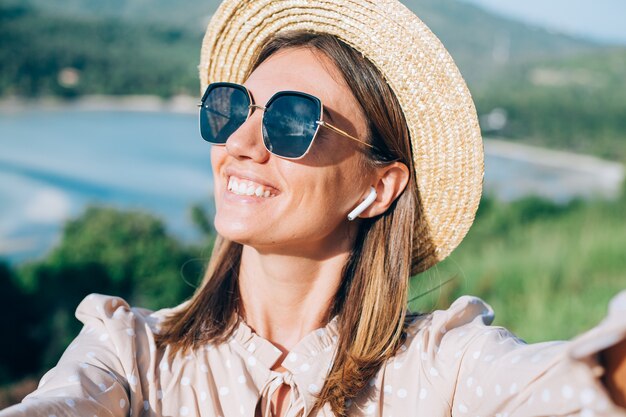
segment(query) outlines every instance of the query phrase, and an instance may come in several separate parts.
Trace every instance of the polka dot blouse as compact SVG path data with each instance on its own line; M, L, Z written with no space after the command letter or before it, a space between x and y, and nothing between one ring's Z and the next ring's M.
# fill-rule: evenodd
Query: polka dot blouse
M282 362L284 372L272 371L282 355L279 350L241 323L227 343L208 345L189 354L169 359L168 349L157 349L153 340L160 322L170 310L151 311L130 307L123 299L94 294L86 297L75 313L85 326L54 368L43 377L37 390L26 397L22 403L0 412L0 417L27 416L55 417L72 416L156 416L253 417L258 408L263 415L268 398L284 383L291 387L287 417L308 416L334 355L338 334L335 320L306 336ZM626 290L612 300L607 317L596 327L569 342L548 342L528 345L503 328L488 325L494 320L491 307L476 297L462 296L447 309L422 316L410 327L408 338L396 356L385 364L348 408L351 416L405 417L410 416L438 417L449 416L485 417L544 416L626 416L625 412L612 403L600 380L603 370L596 361L596 353L626 337ZM333 416L327 404L316 416Z

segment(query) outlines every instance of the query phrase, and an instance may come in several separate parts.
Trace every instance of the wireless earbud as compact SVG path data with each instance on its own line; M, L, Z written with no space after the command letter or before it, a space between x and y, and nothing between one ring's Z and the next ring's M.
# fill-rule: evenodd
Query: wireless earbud
M374 187L370 187L370 192L363 202L362 202L353 210L348 214L348 220L352 221L358 216L374 202L377 196L376 191Z

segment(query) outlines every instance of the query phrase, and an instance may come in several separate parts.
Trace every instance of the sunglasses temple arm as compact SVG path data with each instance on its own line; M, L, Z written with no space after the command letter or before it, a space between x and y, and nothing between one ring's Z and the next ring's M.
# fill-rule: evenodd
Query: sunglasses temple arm
M317 121L317 125L323 126L343 136L360 143L369 147L373 149L377 149L374 146L367 143L359 139L352 136L346 132L324 121Z

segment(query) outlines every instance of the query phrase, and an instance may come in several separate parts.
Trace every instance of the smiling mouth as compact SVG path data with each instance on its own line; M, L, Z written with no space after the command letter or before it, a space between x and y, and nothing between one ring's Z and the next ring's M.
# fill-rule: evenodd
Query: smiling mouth
M231 176L228 181L227 189L234 194L242 196L254 196L260 198L269 198L276 196L272 192L270 188L246 179L241 179L234 176Z

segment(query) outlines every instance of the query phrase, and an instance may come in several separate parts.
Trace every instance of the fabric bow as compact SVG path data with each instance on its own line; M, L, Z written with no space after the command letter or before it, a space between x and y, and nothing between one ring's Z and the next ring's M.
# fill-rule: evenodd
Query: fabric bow
M260 399L263 410L262 417L273 417L274 415L271 409L271 402L277 390L284 384L288 385L290 388L290 402L287 408L286 417L300 417L303 415L304 407L304 402L296 385L292 374L288 372L278 373L280 372L271 371L271 376L261 391L261 395Z

